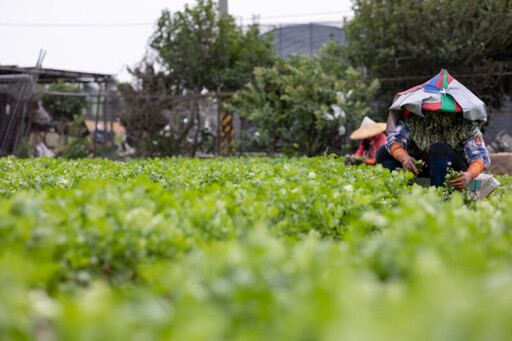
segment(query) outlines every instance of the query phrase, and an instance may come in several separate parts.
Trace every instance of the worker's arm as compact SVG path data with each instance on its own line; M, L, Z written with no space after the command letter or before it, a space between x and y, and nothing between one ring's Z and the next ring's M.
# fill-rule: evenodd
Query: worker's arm
M409 155L405 149L410 141L410 131L406 125L397 125L393 131L387 136L385 147L390 154L392 156L397 160L402 163L402 167L406 170L412 171L413 173L417 174L419 173L414 164L414 159Z
M489 167L490 163L490 158L484 142L482 136L477 136L477 137L470 139L464 146L465 153L470 163L470 165L466 171L462 173L462 177L450 181L450 184L454 187L458 189L462 189L466 187L470 181L474 179L483 172L483 170Z
M484 170L488 168L490 164L490 157L485 145L485 143L482 137L478 136L478 137L473 138L466 142L464 146L464 150L467 158L470 164L478 160L482 162L484 166Z
M466 171L461 173L463 174L459 178L452 180L450 180L450 184L454 187L458 189L462 189L466 187L470 181L471 181L477 177L484 169L484 163L480 160L476 160L471 163L471 164Z
M417 175L419 173L414 163L414 158L411 157L399 142L394 142L396 143L393 143L390 149L390 153L394 158L400 162L401 162L403 169L406 170L410 171Z
M393 131L389 133L389 134L386 139L385 146L387 151L392 155L391 150L391 146L396 142L400 143L403 148L405 149L410 141L410 133L408 127L405 125L397 125Z

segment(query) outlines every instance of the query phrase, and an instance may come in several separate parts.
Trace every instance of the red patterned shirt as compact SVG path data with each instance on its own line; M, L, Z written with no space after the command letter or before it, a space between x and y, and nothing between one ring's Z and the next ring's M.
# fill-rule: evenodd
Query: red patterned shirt
M356 156L360 156L367 157L372 160L374 161L375 159L375 154L378 147L385 144L386 142L386 136L384 133L380 133L382 134L377 135L370 139L369 138L370 144L370 148L367 150L364 149L364 140L361 140L361 142L359 148L355 154Z

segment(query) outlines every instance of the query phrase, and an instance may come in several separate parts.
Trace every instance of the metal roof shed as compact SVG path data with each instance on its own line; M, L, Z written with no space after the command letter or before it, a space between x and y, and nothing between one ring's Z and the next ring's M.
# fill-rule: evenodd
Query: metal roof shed
M27 136L31 127L31 122L27 117L27 113L30 101L36 100L40 95L64 95L87 96L87 94L76 94L38 93L35 89L35 83L46 84L56 82L60 80L69 83L98 83L100 86L104 84L105 92L103 96L104 118L105 127L107 124L107 120L112 121L108 104L109 98L110 85L114 83L115 79L112 75L106 74L93 73L41 68L39 61L37 67L22 67L6 65L0 65L0 156L11 154L15 152L20 141L23 136ZM98 101L100 100L101 90L98 96Z

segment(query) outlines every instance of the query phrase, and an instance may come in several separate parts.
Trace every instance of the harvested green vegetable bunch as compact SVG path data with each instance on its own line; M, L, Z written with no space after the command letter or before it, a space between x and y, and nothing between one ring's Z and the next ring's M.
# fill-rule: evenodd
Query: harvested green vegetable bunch
M454 187L450 185L449 181L460 178L462 176L462 172L460 171L456 171L450 168L445 177L445 186L447 186Z
M446 175L445 176L444 186L442 198L445 200L447 200L451 197L452 193L458 190L450 184L450 181L459 178L462 174L462 172L453 170L452 168L449 168Z
M444 187L442 197L444 200L448 200L456 190L462 193L463 200L466 205L469 205L475 202L473 198L466 189L457 189L450 184L451 180L457 179L462 176L463 171L456 171L450 168L447 173L445 177Z
M417 172L421 172L425 165L425 162L422 160L414 160L414 164L416 168L419 171Z

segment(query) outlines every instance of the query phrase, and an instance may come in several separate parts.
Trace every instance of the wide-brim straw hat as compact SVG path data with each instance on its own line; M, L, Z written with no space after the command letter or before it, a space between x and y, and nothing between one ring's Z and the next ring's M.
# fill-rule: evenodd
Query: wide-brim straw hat
M372 120L369 117L365 116L361 124L360 128L356 130L350 135L350 139L356 140L360 140L370 138L375 136L385 131L386 129L386 123L377 123Z

